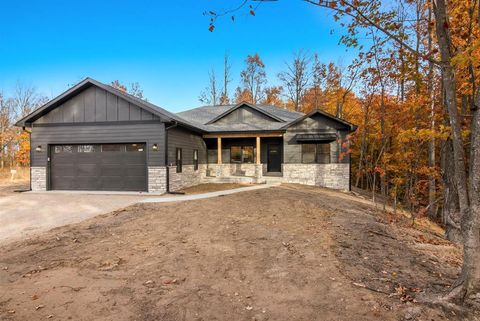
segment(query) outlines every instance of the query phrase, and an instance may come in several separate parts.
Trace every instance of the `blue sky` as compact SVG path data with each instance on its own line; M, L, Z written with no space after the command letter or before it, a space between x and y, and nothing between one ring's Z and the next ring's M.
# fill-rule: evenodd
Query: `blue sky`
M198 96L207 83L207 73L213 66L220 77L224 53L228 52L231 60L233 81L230 92L238 85L240 71L247 54L259 53L265 63L270 85L277 83L276 76L295 51L301 48L311 53L318 52L321 61L348 64L354 53L337 44L342 30L334 21L329 11L316 8L299 0L286 0L262 4L256 12L256 17L248 16L245 10L238 12L234 23L228 18L219 20L213 33L208 32L208 18L202 15L203 11L211 9L217 10L238 5L242 0L128 1L91 0L79 1L52 0L42 1L19 1L3 1L0 13L0 90L7 94L12 91L17 82L34 85L38 91L50 97L56 96L73 84L88 76L106 83L116 79L124 83L139 82L149 101L174 112L198 106Z

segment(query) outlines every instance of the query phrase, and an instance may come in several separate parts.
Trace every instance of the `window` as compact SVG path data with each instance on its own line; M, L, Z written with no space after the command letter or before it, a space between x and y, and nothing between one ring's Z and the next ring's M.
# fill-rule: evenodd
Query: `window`
M127 144L126 147L126 151L129 152L143 152L145 147L145 144Z
M182 149L180 148L176 148L176 171L177 173L181 173L182 171Z
M311 163L327 164L331 162L330 155L330 143L325 143L323 144L302 144L302 163L310 164Z
M232 146L231 149L231 162L239 163L242 162L242 148L239 146Z
M117 144L105 144L103 145L102 146L102 152L116 152L125 151L125 145Z
M211 149L207 150L207 159L209 164L216 164L218 161L218 151L215 149ZM223 160L223 157L222 158Z
M316 154L317 163L323 164L327 164L331 162L330 159L330 145L329 143L326 143L322 144L317 144L316 147L317 147Z
M77 149L78 153L90 153L97 152L98 150L98 146L94 145L78 145Z
M245 146L241 149L243 150L242 157L242 162L245 163L253 163L254 161L254 150L253 146Z
M302 144L302 163L306 163L307 164L311 163L315 163L315 153L316 145L314 144Z
M232 146L230 150L230 158L232 163L254 163L254 153L255 151L253 146Z
M193 159L194 169L195 171L198 170L198 150L194 149L196 150L193 150Z
M61 153L73 153L73 146L69 145L65 145L61 146L62 145L56 145L58 146L54 146L53 152L56 154Z

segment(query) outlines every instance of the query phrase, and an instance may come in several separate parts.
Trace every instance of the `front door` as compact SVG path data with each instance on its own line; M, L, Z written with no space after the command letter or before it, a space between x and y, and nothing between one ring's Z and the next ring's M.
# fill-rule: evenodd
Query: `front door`
M268 144L267 147L267 172L281 172L281 145L279 144Z

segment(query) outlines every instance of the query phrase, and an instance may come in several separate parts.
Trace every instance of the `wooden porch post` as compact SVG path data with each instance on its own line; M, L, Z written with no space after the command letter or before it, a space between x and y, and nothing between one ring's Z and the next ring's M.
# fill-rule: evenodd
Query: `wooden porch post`
M221 137L218 137L217 140L217 164L222 164L222 142Z
M261 147L260 140L260 136L257 136L256 139L256 164L261 164L261 152L260 147L261 149L260 145Z

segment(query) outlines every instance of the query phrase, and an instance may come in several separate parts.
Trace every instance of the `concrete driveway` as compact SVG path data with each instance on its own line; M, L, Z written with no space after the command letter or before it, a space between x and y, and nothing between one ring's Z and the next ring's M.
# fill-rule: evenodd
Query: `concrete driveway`
M0 243L30 236L36 233L51 229L55 227L78 222L97 215L107 213L122 208L140 201L146 196L126 195L105 195L65 193L36 193L26 192L0 197Z

